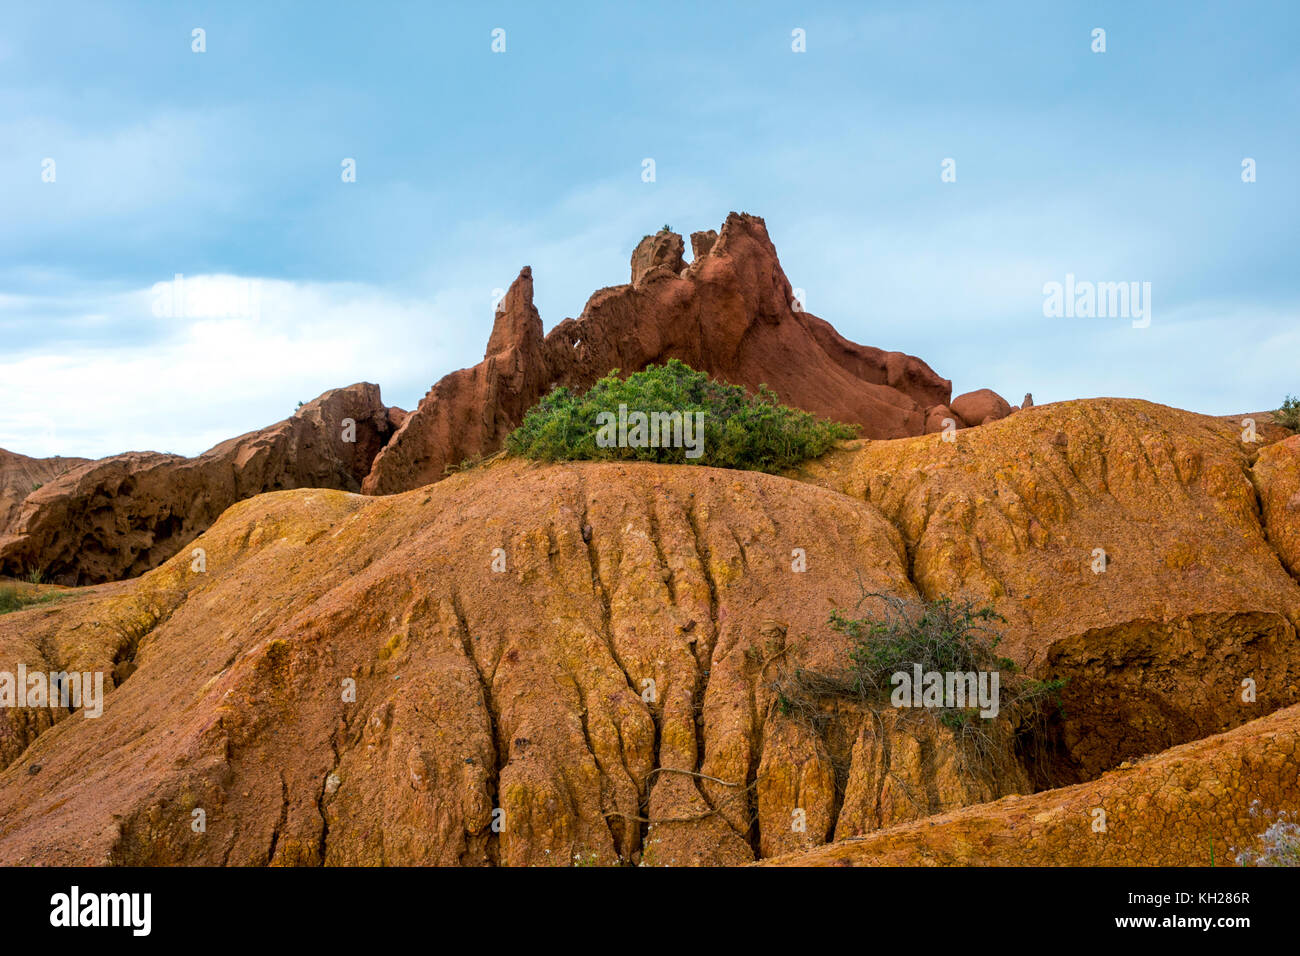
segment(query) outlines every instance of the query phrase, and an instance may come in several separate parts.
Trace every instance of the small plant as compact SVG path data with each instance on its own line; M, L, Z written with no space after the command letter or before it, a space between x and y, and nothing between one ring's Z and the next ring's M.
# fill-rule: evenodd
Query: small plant
M1300 399L1288 395L1280 408L1274 414L1274 420L1279 424L1293 431L1300 431Z
M301 401L296 403L295 411L299 410L304 407L305 403Z
M1257 836L1257 846L1242 850L1235 856L1235 862L1241 866L1290 867L1300 866L1300 822L1296 822L1296 814L1289 812L1260 811L1260 805L1258 799L1252 803L1249 812L1252 817L1262 817L1269 822L1267 828Z
M21 610L30 606L51 602L59 599L61 595L56 592L50 592L42 593L10 584L0 586L0 614Z
M12 612L20 609L28 604L26 597L18 588L12 585L0 586L0 614Z
M764 385L752 396L741 386L717 382L674 358L661 366L650 366L623 379L616 368L580 396L563 387L554 389L526 414L522 423L507 439L506 448L511 455L545 461L592 460L632 460L705 465L776 473L823 454L838 441L855 437L858 427L834 422L779 404L777 395ZM688 455L667 441L655 445L623 443L603 447L599 441L601 415L607 421L620 415L620 405L623 413L668 413L676 419L676 436L702 420L702 435L694 435L697 454Z
M956 672L991 670L1015 672L1015 663L994 653L1002 637L987 624L1005 620L990 607L976 608L969 603L958 604L946 597L931 601L910 602L890 596L876 594L863 597L882 597L889 611L884 619L850 619L837 609L833 610L829 622L832 628L850 636L855 642L850 654L853 667L855 691L866 697L888 696L890 678L894 673L920 665L923 671Z
M828 623L832 629L848 635L854 642L849 654L850 666L843 675L817 674L816 684L875 705L889 702L893 675L920 667L923 672L958 673L997 671L1004 677L1000 687L1011 692L1010 707L1050 702L1059 709L1065 680L1035 681L1018 674L1014 661L995 653L1002 637L988 622L1005 622L991 607L977 608L969 602L957 603L946 596L932 601L914 601L871 592L860 599L880 598L888 610L883 618L852 619L838 609L832 610ZM973 708L938 708L950 726L963 727ZM810 671L795 671L806 679L812 675Z
M34 482L31 487L31 491L34 492L38 490L43 486L43 482Z
M945 708L940 711L939 716L940 722L954 731L961 732L967 729L971 718L970 714L966 710L949 709Z
M38 587L43 581L43 572L38 568L34 568L28 572L27 579L28 583Z
M1048 719L1053 711L1064 713L1060 694L1067 680L1032 680L1020 674L1014 662L996 653L1001 637L994 625L1005 620L990 607L978 608L969 602L958 603L948 598L915 601L877 593L863 593L858 606L869 598L879 599L886 609L883 615L855 619L835 608L829 617L829 626L853 639L846 668L836 673L797 668L773 682L778 712L804 721L820 733L831 716L822 703L837 699L855 701L878 720L892 708L896 674L911 674L918 666L923 673L962 674L998 672L997 711L991 719L981 714L980 707L966 699L967 706L951 706L947 700L915 716L929 716L954 733L968 772L994 777L1013 748L1041 752L1047 740Z
M665 223L659 232L664 233L670 233L672 230L670 225Z

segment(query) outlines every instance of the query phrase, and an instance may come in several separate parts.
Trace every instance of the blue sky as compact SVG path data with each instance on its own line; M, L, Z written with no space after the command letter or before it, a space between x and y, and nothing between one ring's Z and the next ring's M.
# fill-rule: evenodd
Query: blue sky
M855 341L915 353L963 390L992 386L1014 403L1031 390L1038 402L1103 395L1135 396L1215 414L1260 410L1300 390L1300 270L1296 266L1300 157L1300 5L1293 3L648 3L464 4L74 3L8 4L0 33L0 446L31 455L103 455L134 448L196 453L224 438L274 422L325 389L367 379L381 384L387 402L410 408L443 373L479 361L491 326L493 295L529 263L546 328L578 313L592 290L627 280L628 256L640 237L667 222L680 232L717 227L730 209L763 215L793 284L805 290L808 307ZM1043 316L1043 285L1070 273L1083 280L1151 282L1151 323ZM257 313L158 316L156 285L179 274L212 288L256 281ZM356 159L356 183L341 182L342 159ZM1257 182L1241 182L1244 157L1257 161ZM956 182L940 182L943 159L956 160ZM191 51L193 28L206 30L206 53ZM492 29L505 29L506 52L492 53ZM793 29L806 31L806 53L791 51ZM1106 29L1106 53L1091 51L1096 27ZM656 181L642 182L642 159L655 159ZM44 160L54 159L55 181L42 181Z

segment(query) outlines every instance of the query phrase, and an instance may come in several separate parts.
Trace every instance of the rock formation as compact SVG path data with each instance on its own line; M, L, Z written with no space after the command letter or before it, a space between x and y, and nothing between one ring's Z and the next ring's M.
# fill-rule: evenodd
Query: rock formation
M1063 694L1067 714L1091 714L1083 724L1067 718L1062 728L1070 761L1059 771L1074 779L1088 778L1122 760L1230 728L1261 712L1300 700L1295 629L1300 620L1300 591L1283 565L1300 513L1286 507L1296 465L1281 465L1292 446L1266 446L1252 471L1256 447L1242 442L1239 429L1216 419L1133 400L1089 400L1037 406L991 426L959 433L954 443L929 439L862 443L809 464L805 478L874 504L902 533L916 587L927 595L963 595L992 606L1007 618L1005 648L1014 659L1070 680ZM1266 705L1241 701L1241 681L1248 676L1272 696ZM1266 503L1262 522L1253 477Z
M39 571L45 579L64 584L93 584L134 576L157 566L201 534L234 502L268 491L290 488L317 487L358 491L375 456L400 422L402 410L385 408L376 385L360 384L330 391L302 407L291 417L270 427L225 441L195 458L149 452L131 452L95 461L50 458L42 468L62 468L49 462L76 463L22 498L0 526L0 574L22 576ZM25 465L11 473L26 476L35 465ZM6 463L23 457L6 454ZM344 432L347 418L355 425Z
M328 490L289 490L236 503L196 542L208 555L201 574L182 553L142 577L0 617L0 668L100 670L110 676L102 718L38 706L0 711L0 863L410 864L735 863L763 857L817 862L1204 863L1202 841L1249 838L1251 800L1273 811L1300 811L1300 586L1284 565L1299 531L1293 441L1261 448L1242 441L1236 424L1137 401L1093 400L1039 406L946 440L937 435L853 443L787 477L658 464L495 462L405 494L374 498ZM849 639L826 625L831 609L854 609L863 592L989 601L1007 620L1000 649L1032 678L1069 678L1049 747L991 789L960 770L952 737L834 707L820 730L785 713L771 683L798 668L827 671L846 658ZM1090 830L1094 806L1110 813L1104 838ZM189 826L196 808L206 810L206 833ZM794 548L805 550L806 571L791 570Z
M955 412L959 419L968 426L975 426L1002 419L1011 414L1012 408L1001 396L989 389L982 389L957 396L950 404L951 411Z
M77 466L87 463L89 459L56 457L41 459L32 458L0 449L0 535L10 525L24 500L33 492Z
M1300 434L1271 444L1261 450L1252 472L1258 491L1269 540L1287 570L1300 579Z
M686 267L683 257L684 251L684 243L681 235L668 231L662 231L656 235L644 237L633 252L631 260L631 277L633 286L639 286L650 271L654 269L666 269L669 275L678 276Z
M825 417L861 425L865 437L899 437L941 430L944 418L963 428L1009 414L1007 402L986 389L949 402L951 386L917 358L850 343L825 322L798 307L761 218L732 213L720 230L692 233L693 263L685 265L683 237L668 230L644 238L632 255L631 283L595 292L578 319L565 319L546 336L533 300L532 270L525 266L500 304L481 364L445 375L411 413L383 407L376 386L358 385L328 393L285 422L228 441L195 458L135 451L92 462L79 459L34 460L0 451L0 576L37 573L63 584L99 583L139 574L161 564L209 526L231 503L264 491L298 487L322 487L390 495L439 480L466 461L498 451L529 408L557 384L582 391L615 368L627 373L676 357L712 376L754 389L767 383L784 402ZM342 443L340 422L349 417L356 421L356 443Z
M803 852L794 852L771 861L773 865L816 866L1100 866L1123 867L1170 866L1190 867L1233 866L1239 852L1260 849L1260 837L1281 810L1294 814L1298 796L1300 706L1293 706L1235 729L1127 763L1087 783L967 808L876 831L859 838ZM1103 810L1105 829L1095 827Z
M632 256L631 284L602 289L592 295L578 319L567 318L543 337L541 320L532 302L532 274L526 267L512 286L497 315L483 363L450 374L435 385L376 460L363 488L367 494L392 494L436 481L463 461L494 453L532 405L557 384L583 391L614 368L627 374L675 357L712 376L756 390L763 383L775 390L781 401L831 419L861 425L865 437L888 438L922 434L927 428L928 410L948 404L952 386L916 357L849 343L825 321L797 307L762 218L732 212L718 232L696 232L691 237L694 261L684 264L682 236L665 230L643 239ZM958 410L958 426L974 425L1009 414L1008 404L985 389L969 396L971 420Z

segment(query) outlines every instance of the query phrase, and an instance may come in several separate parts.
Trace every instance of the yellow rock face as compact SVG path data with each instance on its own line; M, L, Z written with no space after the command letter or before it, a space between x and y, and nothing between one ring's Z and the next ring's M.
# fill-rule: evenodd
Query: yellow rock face
M1300 511L1278 504L1300 480L1293 440L1260 452L1261 479L1250 470L1258 447L1241 442L1241 430L1230 423L1140 401L1094 400L1039 406L944 441L940 435L886 442L860 442L808 467L806 478L877 506L903 534L915 586L929 598L948 595L992 604L1007 620L1003 652L1036 676L1066 678L1064 741L1074 779L1090 778L1124 760L1218 732L1300 700L1300 660L1296 643L1300 590L1278 556L1300 527ZM1265 527L1252 477L1271 490L1265 493ZM1245 679L1257 689L1254 703L1242 699Z
M1258 837L1281 809L1294 813L1300 794L1300 706L1293 706L1234 730L1170 750L1084 784L973 806L772 861L784 865L952 865L1187 866L1232 865L1238 852L1258 848Z
M78 591L54 603L0 616L0 669L103 671L108 692L102 718L38 707L0 710L0 863L92 863L561 865L630 862L658 865L731 864L784 854L862 854L862 861L1079 862L1194 861L1196 828L1163 821L1189 808L1217 827L1256 798L1278 811L1300 807L1294 753L1300 695L1300 590L1278 556L1295 513L1267 502L1295 481L1294 457L1245 445L1229 424L1140 402L1096 401L1041 406L957 435L854 443L791 478L681 466L499 462L399 496L373 498L321 490L278 491L236 504L199 540L205 570L189 550L137 580ZM949 596L992 603L1007 619L1003 652L1034 678L1069 678L1051 753L989 781L970 773L946 728L890 713L879 723L853 706L829 703L821 731L782 713L771 686L777 675L844 666L850 639L826 625L831 609L853 610L863 590L905 598ZM1091 806L1110 807L1109 843L1089 842ZM1249 819L1222 829L1222 839L1244 839ZM896 856L880 835L903 834Z
M1270 542L1277 551L1280 559L1293 576L1300 576L1300 436L1293 436L1287 440L1271 444L1261 450L1253 470Z

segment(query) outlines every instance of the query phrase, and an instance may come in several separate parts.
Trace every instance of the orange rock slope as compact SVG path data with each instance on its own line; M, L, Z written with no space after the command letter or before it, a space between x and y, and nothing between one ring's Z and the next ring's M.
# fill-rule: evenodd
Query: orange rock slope
M0 711L0 863L421 864L731 864L776 857L814 862L1196 862L1198 826L1229 842L1247 838L1251 800L1272 812L1300 810L1295 715L1300 698L1300 589L1274 550L1295 531L1295 510L1257 502L1290 499L1296 471L1281 444L1259 451L1227 423L1139 401L1098 400L1041 406L957 435L854 442L789 477L682 466L584 463L543 467L507 459L401 495L375 498L319 489L277 492L234 504L202 538L206 571L181 554L139 579L78 592L55 603L0 616L0 670L84 670L108 674L103 717L33 707ZM894 716L879 724L846 705L828 707L820 731L777 707L771 682L800 668L831 670L847 661L848 639L826 626L832 608L853 609L863 592L990 601L1008 618L1003 651L1033 676L1070 679L1051 749L986 780L964 770L950 731ZM1078 816L1095 805L1110 808L1109 850L1079 840ZM1170 824L1169 814L1195 807L1189 823ZM1029 832L1038 850L1007 850Z
M1300 706L1293 706L1229 732L1184 745L1106 773L1099 780L1027 796L1015 796L875 832L863 837L773 859L773 864L801 866L962 865L1036 866L1232 866L1241 852L1260 849L1259 836L1281 812L1295 812L1300 771Z
M1282 561L1299 515L1283 506L1267 507L1262 522L1259 503L1283 498L1296 481L1295 459L1282 454L1287 445L1264 447L1242 441L1241 429L1215 419L1133 400L1094 400L1037 406L989 427L960 432L948 444L939 438L869 443L834 453L807 468L807 478L875 505L903 533L913 580L925 595L966 595L991 604L1006 617L1007 650L1033 670L1071 678L1064 695L1067 713L1092 713L1086 725L1068 717L1063 729L1074 774L1091 777L1117 762L1235 726L1252 714L1240 701L1240 681L1251 677L1260 690L1256 713L1300 700L1295 640L1300 611L1295 582Z

